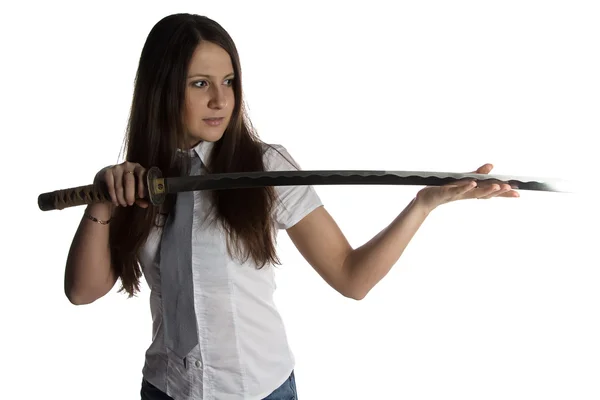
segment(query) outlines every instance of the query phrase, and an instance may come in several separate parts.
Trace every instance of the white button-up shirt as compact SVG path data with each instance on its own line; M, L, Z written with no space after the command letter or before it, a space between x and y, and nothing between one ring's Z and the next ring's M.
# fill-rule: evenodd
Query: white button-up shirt
M251 260L241 264L227 253L226 235L219 224L207 225L204 219L209 211L209 192L197 191L194 195L194 213L192 246L194 298L198 329L199 343L184 361L165 348L162 320L162 303L158 260L161 228L153 229L140 255L140 261L145 278L151 290L150 305L153 323L153 340L146 353L143 375L146 380L176 400L212 400L263 399L285 382L294 368L295 360L288 343L282 319L274 303L273 295L276 287L273 268L269 264L259 270ZM274 222L277 229L289 229L322 203L312 186L275 186L279 199L274 210ZM264 152L265 170L298 170L298 165L281 145L273 145ZM213 144L209 142L202 142L193 149L205 164Z

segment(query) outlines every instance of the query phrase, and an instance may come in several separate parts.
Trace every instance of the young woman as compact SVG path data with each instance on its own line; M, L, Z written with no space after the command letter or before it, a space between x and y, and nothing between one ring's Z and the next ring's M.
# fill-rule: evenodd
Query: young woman
M311 186L253 188L182 194L168 198L163 208L150 207L142 192L146 167L157 166L167 175L298 169L297 165L283 146L263 144L254 133L243 108L241 68L237 50L230 36L218 23L200 15L178 14L161 19L150 32L139 61L128 129L126 162L100 170L95 179L108 185L112 203L88 206L73 240L66 265L65 292L72 304L89 304L109 292L119 278L129 297L138 291L142 273L151 289L150 299L153 322L153 340L146 354L141 393L142 399L295 399L294 358L286 339L284 326L273 301L274 277L271 265L279 263L275 247L276 232L285 229L298 250L330 286L348 298L360 300L388 273L428 214L443 203L463 199L519 196L509 185L478 185L474 182L423 188L391 224L363 246L353 250ZM476 173L490 173L491 164L479 168Z

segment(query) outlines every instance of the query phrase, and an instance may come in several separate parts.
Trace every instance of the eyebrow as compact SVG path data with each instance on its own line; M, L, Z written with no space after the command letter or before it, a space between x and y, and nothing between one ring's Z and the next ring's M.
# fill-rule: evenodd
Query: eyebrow
M211 78L212 76L213 78L215 77L207 74L199 73L195 73L188 76L188 79L199 77ZM236 73L232 72L226 75L225 74L225 78L232 76L236 75L234 74Z

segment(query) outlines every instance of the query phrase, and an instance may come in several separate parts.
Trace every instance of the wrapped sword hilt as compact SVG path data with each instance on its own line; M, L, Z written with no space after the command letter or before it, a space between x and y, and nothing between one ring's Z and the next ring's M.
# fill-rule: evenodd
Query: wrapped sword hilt
M71 207L107 202L112 202L105 182L64 189L43 193L38 196L38 207L43 211L60 210ZM144 186L145 196L154 205L159 205L163 203L166 196L166 192L164 180L162 176L162 172L156 167L151 167L146 173L145 185Z

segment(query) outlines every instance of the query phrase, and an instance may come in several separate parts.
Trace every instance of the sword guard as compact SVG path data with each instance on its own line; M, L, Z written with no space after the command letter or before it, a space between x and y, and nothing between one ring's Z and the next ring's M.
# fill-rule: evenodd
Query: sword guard
M150 201L152 205L157 206L163 204L165 200L167 192L166 187L165 181L163 177L162 173L158 167L152 167L146 172L147 193Z

